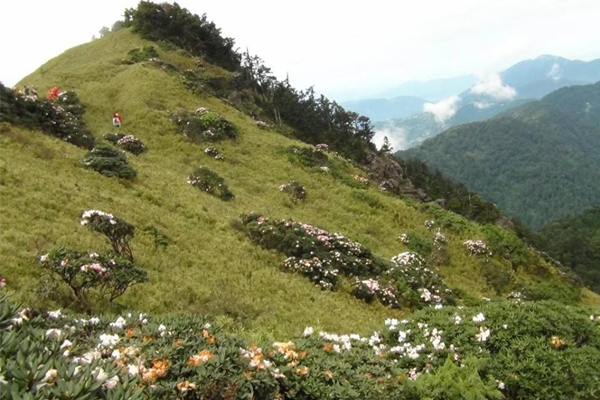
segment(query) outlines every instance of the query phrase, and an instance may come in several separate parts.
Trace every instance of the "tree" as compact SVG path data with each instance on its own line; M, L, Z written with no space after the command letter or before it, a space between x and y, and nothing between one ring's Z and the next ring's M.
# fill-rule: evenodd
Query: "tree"
M385 136L383 141L383 145L381 146L380 151L383 154L390 154L393 149L393 148L390 144L389 140L387 136Z
M109 33L110 33L110 29L108 27L104 26L99 30L100 37L104 37L105 36Z

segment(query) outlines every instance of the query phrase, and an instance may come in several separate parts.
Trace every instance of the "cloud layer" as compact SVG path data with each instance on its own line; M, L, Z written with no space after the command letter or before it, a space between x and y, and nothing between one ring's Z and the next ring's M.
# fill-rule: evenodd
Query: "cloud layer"
M455 115L458 109L459 104L461 100L459 96L453 96L436 103L425 103L423 107L423 111L433 114L435 118L438 122L443 123L450 118Z
M475 85L471 88L470 92L475 94L487 95L498 100L513 100L517 93L515 89L507 85L504 85L499 74L495 73L487 76L482 79Z

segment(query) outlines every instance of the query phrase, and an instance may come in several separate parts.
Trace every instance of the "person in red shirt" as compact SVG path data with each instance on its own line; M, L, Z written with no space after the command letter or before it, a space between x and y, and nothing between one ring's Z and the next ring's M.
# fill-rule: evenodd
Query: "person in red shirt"
M121 128L122 119L121 115L117 112L116 111L113 115L113 126L118 127L116 128Z

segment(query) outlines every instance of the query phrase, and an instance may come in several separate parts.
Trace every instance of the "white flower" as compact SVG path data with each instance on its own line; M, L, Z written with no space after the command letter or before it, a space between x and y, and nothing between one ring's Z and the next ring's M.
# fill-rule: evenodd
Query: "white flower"
M101 334L99 338L100 345L104 347L111 348L117 344L120 340L119 336L115 334L114 335L106 334Z
M61 317L61 310L59 309L55 311L50 311L48 312L48 316L53 319L57 319Z
M4 375L0 375L0 385L4 385L8 383L5 379Z
M505 383L499 380L496 380L496 381L498 385L498 389L503 390L505 389Z
M473 317L473 322L483 322L485 319L485 317L483 313L480 313Z
M456 325L461 324L459 323L463 320L462 319L459 315L455 315L454 318L454 320Z
M46 331L46 336L52 338L53 338L58 340L62 335L62 331L58 329L50 329Z
M108 374L100 367L98 367L92 371L92 374L97 382L103 382L107 380L108 378Z
M93 317L89 319L88 324L91 325L96 325L100 322L99 318L95 317Z
M307 327L304 329L303 336L306 337L311 336L314 332L314 331L313 327Z
M443 307L443 305L441 304L437 304L433 307L436 309L442 309Z
M68 340L65 339L63 343L61 344L60 349L67 348L72 346L72 342Z
M590 315L590 320L592 321L596 320L595 319L594 315Z
M109 324L110 327L118 329L122 329L127 323L127 322L124 318L120 317L118 317L116 321L112 323Z
M158 329L157 327L158 332L162 332L166 331L166 326L162 324L160 325L159 325Z
M480 333L476 334L477 341L482 342L483 342L487 341L490 335L490 330L486 328L482 327L479 328L479 332Z
M42 381L42 382L47 383L52 383L55 381L58 376L58 371L55 369L49 369L46 373Z
M121 357L121 353L119 349L115 349L111 354L111 357L117 359L119 359Z
M41 256L40 257L40 261L42 262L46 261L49 255L48 253L46 254L45 254Z
M138 366L134 365L135 364L131 364L127 366L127 371L130 376L134 376L139 374L139 370Z
M106 381L103 386L107 389L112 389L119 383L119 379L118 376L115 375L107 380Z

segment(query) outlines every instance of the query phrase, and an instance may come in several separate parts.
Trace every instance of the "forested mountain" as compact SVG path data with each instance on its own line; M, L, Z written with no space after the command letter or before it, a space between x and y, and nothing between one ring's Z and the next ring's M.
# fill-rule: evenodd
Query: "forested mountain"
M560 220L549 223L539 232L538 246L557 260L570 267L596 292L600 292L600 205L586 210L579 214L566 217Z
M416 162L397 162L373 149L370 121L309 90L301 91L273 77L259 57L237 53L233 39L223 37L215 24L176 5L143 1L102 38L71 49L46 63L12 89L0 86L0 399L307 399L527 399L591 399L600 385L600 297L583 286L570 271L529 246L511 231L490 223L500 214L495 207ZM419 187L435 197L448 195L447 208L419 200ZM405 175L413 176L415 189Z
M456 93L457 97L449 104L445 105L447 115L442 118L433 112L424 112L420 114L376 123L376 130L388 133L393 137L397 135L403 141L395 140L403 144L403 149L415 147L428 138L433 137L445 130L461 124L486 120L509 109L514 108L534 99L538 99L562 87L594 83L600 80L600 59L587 62L566 59L554 56L544 55L532 60L523 61L514 65L498 75L486 78L480 83L461 93Z
M426 141L419 147L400 153L404 157L416 157L431 167L440 170L496 204L510 215L518 218L531 227L538 229L550 221L582 210L597 203L600 195L600 128L598 124L600 101L600 83L587 85L564 88L550 94L539 101L528 103L487 121L468 124L452 128L437 137Z

